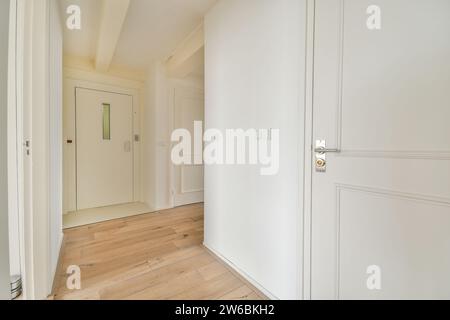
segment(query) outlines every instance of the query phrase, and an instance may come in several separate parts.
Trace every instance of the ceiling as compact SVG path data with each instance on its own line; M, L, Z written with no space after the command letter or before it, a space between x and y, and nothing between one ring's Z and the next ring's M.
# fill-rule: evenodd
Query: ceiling
M60 0L61 17L63 17L64 23L68 16L66 12L67 8L71 5L78 5L81 9L81 14L82 26L81 30L70 30L64 26L64 53L72 56L86 58L91 58L95 57L97 40L100 22L102 0Z
M166 59L176 48L194 29L202 23L204 16L217 0L131 0L131 2L116 49L112 64L137 69L146 69L152 61ZM64 28L64 50L66 55L84 58L94 59L96 55L97 44L102 8L102 1L108 0L61 0L61 15L67 18L66 9L69 5L80 5L82 17L82 29L74 31Z

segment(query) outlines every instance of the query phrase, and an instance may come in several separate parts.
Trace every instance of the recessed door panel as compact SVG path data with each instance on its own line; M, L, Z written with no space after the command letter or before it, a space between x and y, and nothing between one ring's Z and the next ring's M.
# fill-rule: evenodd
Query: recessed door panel
M184 165L176 166L174 172L174 180L175 189L174 202L175 206L180 206L195 203L203 202L204 196L204 166L201 164L194 164L194 158L203 158L203 147L199 150L194 150L194 143L192 143L192 149L189 156L192 161L193 165ZM175 91L174 100L174 123L176 129L181 128L189 131L193 140L195 136L194 122L204 122L204 93L200 90L193 88L176 87Z

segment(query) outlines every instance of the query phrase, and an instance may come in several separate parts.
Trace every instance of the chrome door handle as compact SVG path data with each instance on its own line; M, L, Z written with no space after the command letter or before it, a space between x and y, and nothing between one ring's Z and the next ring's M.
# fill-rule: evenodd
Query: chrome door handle
M328 153L339 153L342 151L339 149L331 149L319 147L319 148L314 149L314 152L317 153L323 154Z
M333 149L326 148L326 141L324 140L316 140L316 145L314 150L315 154L315 162L316 172L318 172L323 173L327 171L327 159L326 154L329 153L339 153L342 151L341 150L337 148Z

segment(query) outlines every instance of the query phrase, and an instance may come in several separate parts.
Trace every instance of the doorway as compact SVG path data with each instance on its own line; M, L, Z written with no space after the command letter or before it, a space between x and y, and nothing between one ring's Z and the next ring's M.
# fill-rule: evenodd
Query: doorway
M190 86L184 86L176 85L173 91L174 95L174 125L175 129L179 128L183 128L189 131L193 138L196 133L195 123L201 127L203 132L204 124L204 110L205 106L204 97L204 90ZM180 165L174 167L173 188L173 198L174 206L177 207L196 203L200 203L204 201L204 166L201 164L194 164L190 165ZM196 148L192 145L192 153L188 157L192 159L203 159L203 148Z

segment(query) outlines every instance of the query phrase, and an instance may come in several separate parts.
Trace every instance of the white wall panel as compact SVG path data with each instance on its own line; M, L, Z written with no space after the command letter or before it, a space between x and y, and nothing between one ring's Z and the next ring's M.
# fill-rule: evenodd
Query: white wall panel
M261 176L259 167L239 166L205 166L205 244L232 264L273 298L288 299L301 298L302 208L304 121L304 111L306 19L306 1L296 0L225 0L218 3L207 16L205 22L206 46L206 128L229 129L254 129L275 128L280 129L280 172L274 176Z

